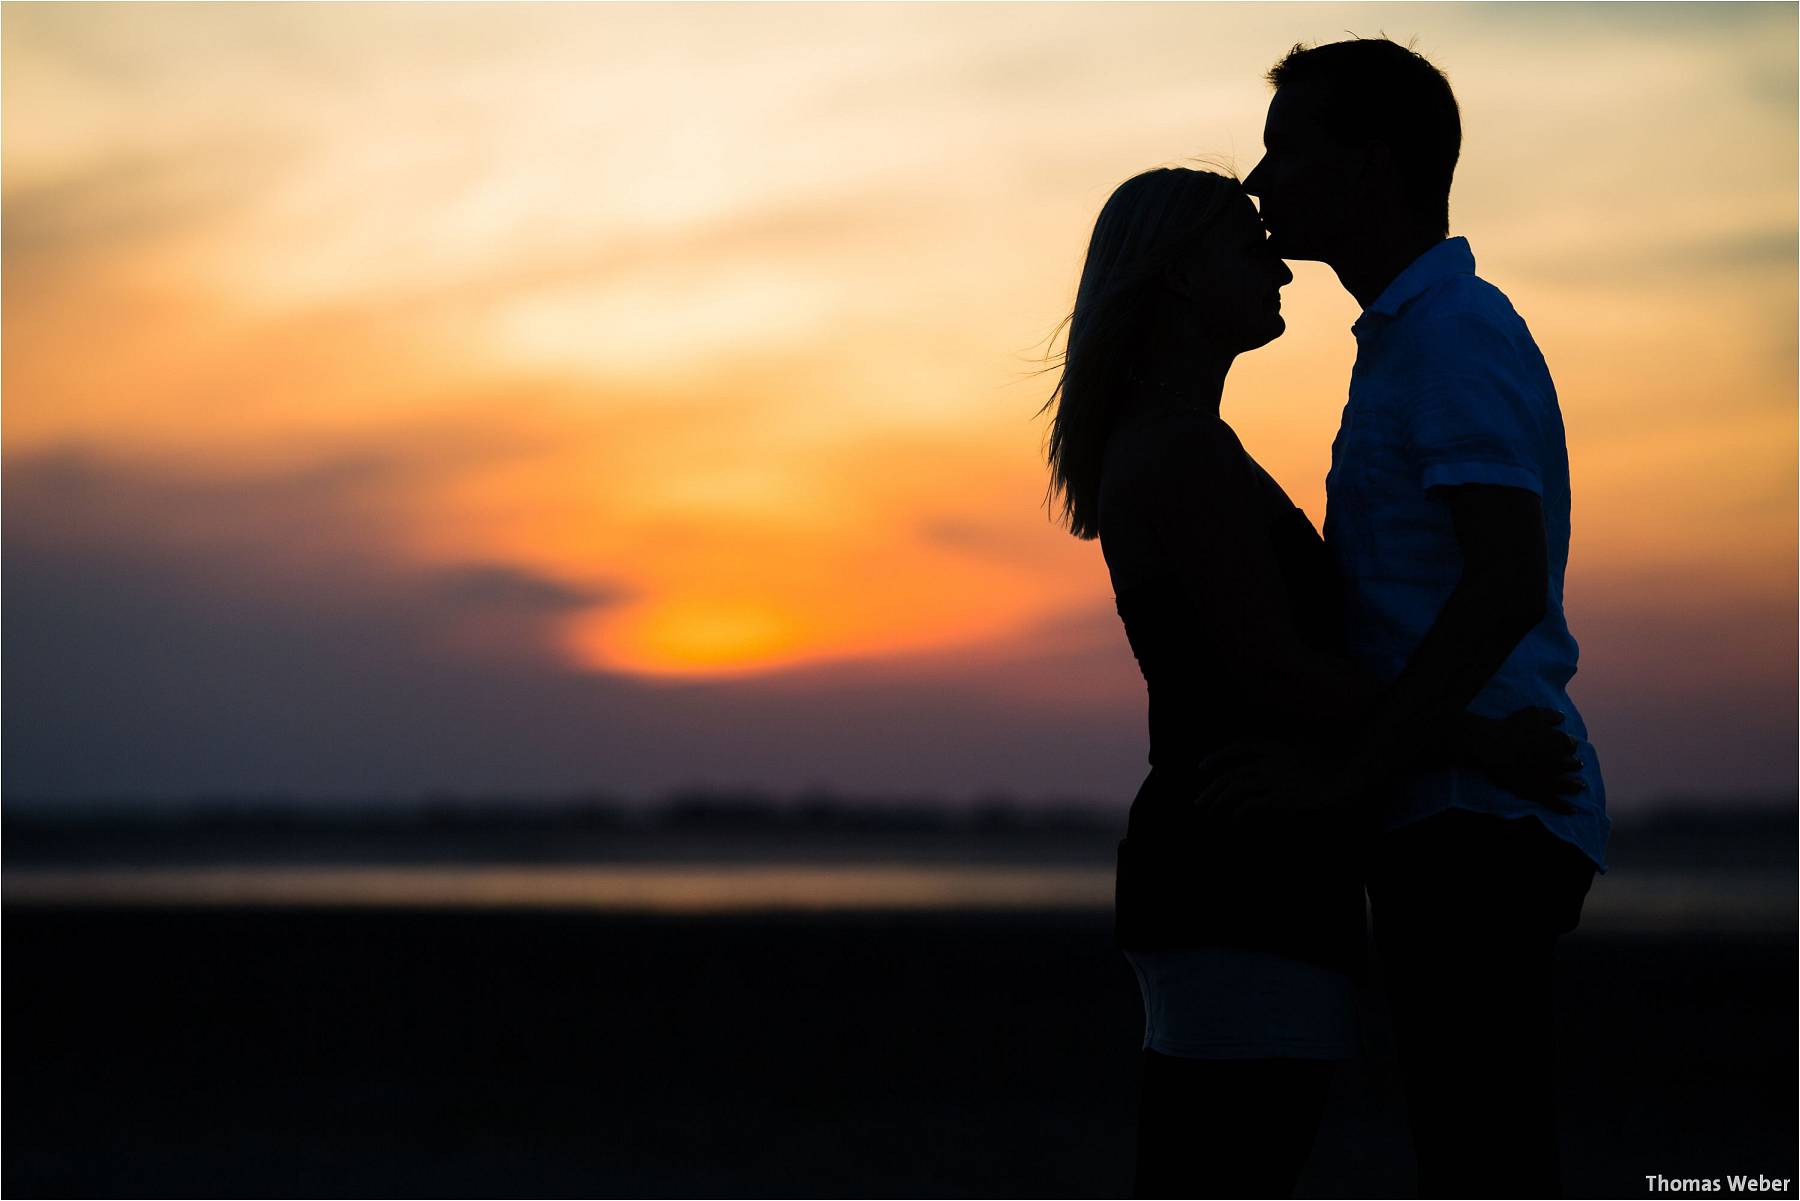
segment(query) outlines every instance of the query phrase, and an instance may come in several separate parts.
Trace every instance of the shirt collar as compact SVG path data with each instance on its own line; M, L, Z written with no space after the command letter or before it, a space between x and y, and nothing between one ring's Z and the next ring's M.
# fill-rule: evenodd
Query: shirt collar
M1459 236L1441 241L1423 253L1395 277L1352 326L1352 332L1360 336L1397 316L1408 303L1438 284L1456 275L1475 273L1475 263L1466 238Z

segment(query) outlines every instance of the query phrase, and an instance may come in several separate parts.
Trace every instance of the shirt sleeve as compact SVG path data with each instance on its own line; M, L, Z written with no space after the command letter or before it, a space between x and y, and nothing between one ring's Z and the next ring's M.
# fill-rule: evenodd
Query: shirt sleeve
M1417 386L1404 410L1408 447L1423 489L1468 484L1488 484L1521 488L1543 496L1540 456L1543 406L1548 402L1525 354L1496 322L1469 315L1440 323L1434 333Z

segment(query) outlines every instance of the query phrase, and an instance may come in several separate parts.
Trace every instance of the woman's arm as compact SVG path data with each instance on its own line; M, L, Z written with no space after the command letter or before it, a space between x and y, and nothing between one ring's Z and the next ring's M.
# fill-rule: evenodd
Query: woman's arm
M1476 768L1500 785L1519 796L1566 815L1577 810L1566 798L1584 791L1577 741L1557 728L1564 720L1563 714L1548 708L1523 708L1504 718L1483 718L1467 712L1459 714L1446 743L1449 760Z

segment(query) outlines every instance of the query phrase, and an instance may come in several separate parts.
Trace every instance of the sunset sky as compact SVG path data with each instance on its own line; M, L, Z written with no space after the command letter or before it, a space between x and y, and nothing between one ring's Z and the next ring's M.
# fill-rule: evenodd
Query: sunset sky
M1047 339L1068 310L1092 218L1116 183L1147 167L1204 160L1247 174L1260 156L1266 70L1290 45L1386 31L1444 67L1463 107L1464 137L1450 220L1531 326L1555 375L1568 431L1575 497L1566 608L1583 657L1574 685L1619 809L1684 797L1793 796L1796 771L1796 8L1792 5L236 5L10 4L3 6L5 788L32 797L604 790L635 797L687 785L1129 800L1143 769L1143 699L1097 547L1057 528L1043 507ZM1356 306L1320 264L1295 264L1285 337L1237 363L1223 416L1315 522L1351 362Z

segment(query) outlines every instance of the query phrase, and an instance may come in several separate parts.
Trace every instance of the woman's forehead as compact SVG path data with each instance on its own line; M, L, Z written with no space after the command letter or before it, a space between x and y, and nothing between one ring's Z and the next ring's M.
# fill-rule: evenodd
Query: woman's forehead
M1260 218L1251 197L1240 188L1232 198L1226 202L1223 221L1231 226L1260 225Z

